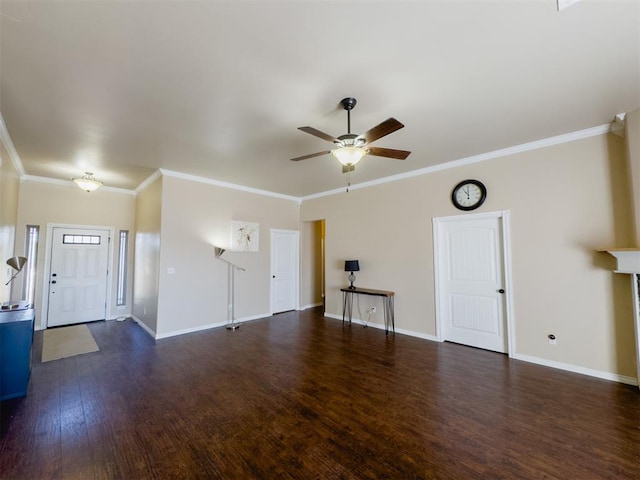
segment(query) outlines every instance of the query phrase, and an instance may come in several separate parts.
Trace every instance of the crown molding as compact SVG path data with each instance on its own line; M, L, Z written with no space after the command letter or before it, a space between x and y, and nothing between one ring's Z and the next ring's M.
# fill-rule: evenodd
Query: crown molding
M611 132L611 124L606 124L598 126L527 143L494 151L476 155L444 163L370 181L351 185L349 186L349 190L356 190L382 184L419 176L481 162L493 159L571 142L582 139L602 135ZM345 187L341 188L300 197L302 202L309 200L345 192Z
M160 170L156 170L148 177L142 182L138 185L134 191L136 195L137 195L147 188L150 185L158 178L161 177L161 172Z
M20 158L18 154L12 141L3 118L2 114L0 112L0 140L4 146L7 151L17 173L20 178L25 175L25 171Z
M557 0L557 11L561 11L574 4L578 2L580 0Z
M349 190L355 190L428 174L440 171L534 150L610 133L612 129L611 123L531 142L460 159L366 182L350 185ZM299 205L306 201L332 195L344 193L345 187L299 197L264 190L165 169L158 169L133 190L104 186L100 190L136 195L145 189L158 178L162 176L184 179L231 189L295 202ZM26 175L20 159L12 142L0 112L0 139L7 150L14 166L18 172L20 181L31 181L77 187L73 182L45 177Z
M20 177L20 182L25 182L25 181L58 185L63 186L72 187L77 189L79 187L72 181L68 180L64 180L47 177L28 175L25 174ZM114 193L126 194L135 196L136 192L132 190L114 187L106 186L102 185L99 189L101 191L106 191Z
M301 199L298 197L278 193L254 188L203 177L183 173L164 169L160 169L161 174L165 176L183 179L217 186L265 196L291 201L299 203Z

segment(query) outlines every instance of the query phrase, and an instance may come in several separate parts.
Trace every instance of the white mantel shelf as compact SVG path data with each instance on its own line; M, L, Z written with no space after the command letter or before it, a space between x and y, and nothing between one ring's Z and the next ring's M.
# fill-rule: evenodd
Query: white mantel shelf
M616 258L617 262L617 267L615 271L616 273L635 274L640 274L640 248L633 247L631 248L611 248L597 249L601 252L607 252Z
M617 269L613 272L628 274L632 274L631 279L634 319L634 325L636 345L636 358L637 384L640 389L640 291L638 279L636 275L640 275L640 248L608 248L606 249L599 249L600 252L607 252L616 258L617 262Z

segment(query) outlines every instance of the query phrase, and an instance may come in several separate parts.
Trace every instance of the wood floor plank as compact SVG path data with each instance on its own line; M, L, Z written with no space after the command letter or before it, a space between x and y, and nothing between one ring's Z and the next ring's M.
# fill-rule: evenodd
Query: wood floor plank
M383 331L324 318L317 310L284 314L244 324L239 331L212 330L154 341L135 322L98 322L89 325L101 351L44 363L35 355L28 397L0 403L0 478L7 479L310 479L458 479L465 478L640 479L640 393L633 387L512 360L503 355L453 344L441 344L398 334L386 337Z

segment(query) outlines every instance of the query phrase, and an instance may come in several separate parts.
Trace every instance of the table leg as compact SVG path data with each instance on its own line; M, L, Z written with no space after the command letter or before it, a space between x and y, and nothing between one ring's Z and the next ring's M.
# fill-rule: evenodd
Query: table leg
M394 304L394 296L388 296L384 298L384 311L385 333L388 335L390 327L394 335L395 333Z
M343 294L343 316L342 320L344 325L345 318L348 318L350 324L352 320L352 313L353 293L349 292L344 291Z
M346 309L347 301L347 292L342 292L343 294L343 312L342 319L344 325Z
M389 331L389 326L388 305L388 301L389 297L382 297L383 303L383 314L385 330L385 335L388 335Z

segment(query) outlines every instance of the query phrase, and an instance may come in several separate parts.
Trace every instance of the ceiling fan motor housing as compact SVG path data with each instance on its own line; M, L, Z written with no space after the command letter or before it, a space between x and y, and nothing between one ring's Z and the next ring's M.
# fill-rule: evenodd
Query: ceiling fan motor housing
M366 141L362 136L355 134L345 134L338 137L337 138L338 141L334 142L335 145L339 147L361 147L365 145Z

